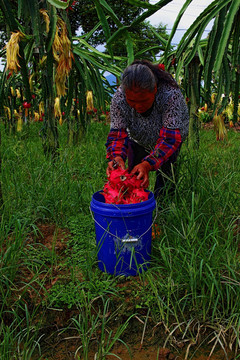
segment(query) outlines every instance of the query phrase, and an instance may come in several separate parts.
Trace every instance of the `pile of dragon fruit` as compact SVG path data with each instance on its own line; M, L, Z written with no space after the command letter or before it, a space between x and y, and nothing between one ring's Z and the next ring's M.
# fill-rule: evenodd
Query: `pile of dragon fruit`
M149 193L142 188L141 185L142 180L137 179L137 176L129 174L127 170L124 170L119 167L116 169L112 170L109 177L107 182L104 186L103 191L103 195L105 199L105 203L112 204L132 204L142 202L148 200Z

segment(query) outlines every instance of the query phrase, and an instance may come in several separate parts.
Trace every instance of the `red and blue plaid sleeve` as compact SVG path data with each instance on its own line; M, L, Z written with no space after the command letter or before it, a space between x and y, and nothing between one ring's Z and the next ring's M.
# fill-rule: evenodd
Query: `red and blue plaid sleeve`
M125 162L127 157L128 143L128 134L126 130L124 129L110 129L110 131L108 135L106 144L105 145L107 149L107 153L106 157L108 160L112 160L117 156L121 156Z
M163 127L160 131L159 138L155 147L153 151L148 156L143 159L143 161L147 161L152 165L154 170L158 170L169 158L178 148L181 144L182 142L181 135L179 129L173 129L175 130L164 128Z

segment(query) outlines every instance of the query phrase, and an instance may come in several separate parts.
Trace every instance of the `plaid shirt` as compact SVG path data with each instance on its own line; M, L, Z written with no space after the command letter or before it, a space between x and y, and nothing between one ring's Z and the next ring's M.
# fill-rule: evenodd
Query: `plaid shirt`
M180 146L182 142L181 135L179 129L168 129L163 127L160 131L159 137L155 146L155 147L151 153L141 161L148 161L153 170L158 170ZM106 156L109 161L113 160L117 156L121 156L125 162L127 157L128 143L128 132L124 129L111 129L107 139L106 148L107 146L107 156Z

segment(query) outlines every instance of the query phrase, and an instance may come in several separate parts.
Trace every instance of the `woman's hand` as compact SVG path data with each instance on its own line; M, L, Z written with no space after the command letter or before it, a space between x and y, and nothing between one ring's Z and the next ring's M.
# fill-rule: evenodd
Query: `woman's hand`
M141 187L146 188L149 186L149 171L151 171L152 167L147 161L143 161L135 166L131 172L131 174L135 174L137 175L137 179L142 179Z
M115 168L119 166L120 167L123 169L125 169L125 164L123 159L121 158L123 157L118 156L113 159L113 160L108 163L108 166L106 172L108 177L110 176L110 172L115 169Z

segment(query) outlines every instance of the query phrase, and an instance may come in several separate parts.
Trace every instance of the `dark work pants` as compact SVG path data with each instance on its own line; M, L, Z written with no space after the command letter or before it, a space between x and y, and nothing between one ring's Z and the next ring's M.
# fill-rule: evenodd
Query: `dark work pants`
M167 178L173 179L173 172L176 165L175 163L180 150L181 145L176 152L161 166L161 172L156 170L156 180L155 184L154 191L155 198L158 198L166 195L166 194L170 195L174 193L175 187L174 183ZM128 145L128 168L130 172L134 167L141 162L143 158L150 154L145 150L145 148L140 145L132 140L129 140Z

